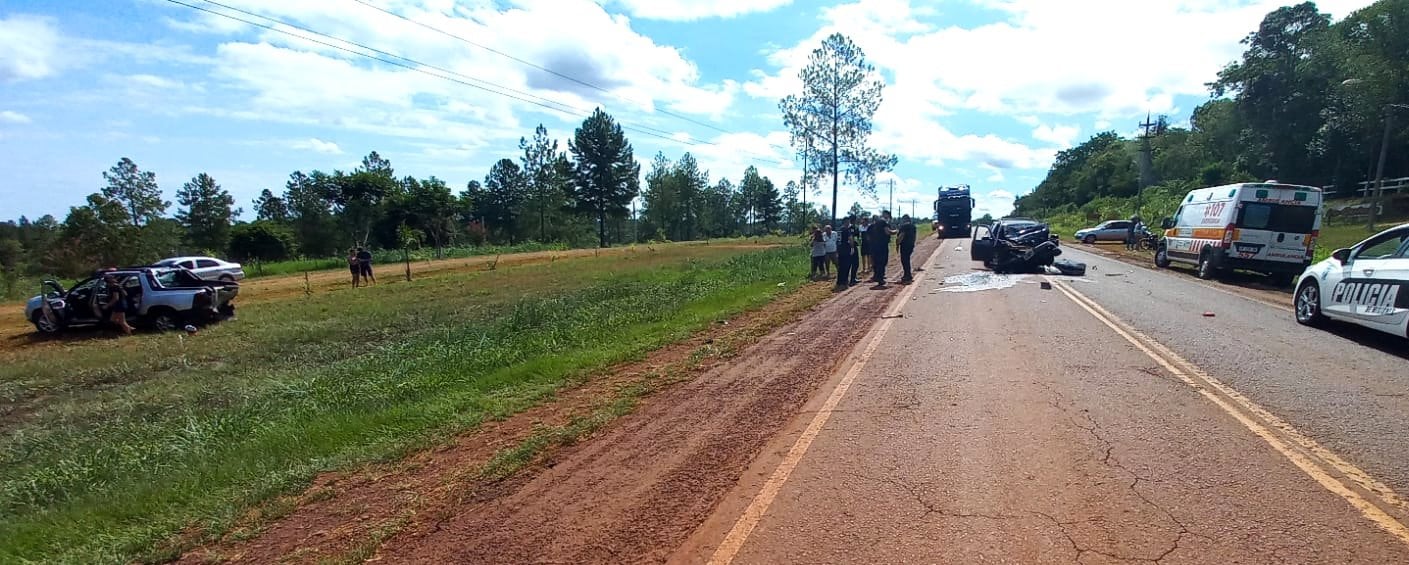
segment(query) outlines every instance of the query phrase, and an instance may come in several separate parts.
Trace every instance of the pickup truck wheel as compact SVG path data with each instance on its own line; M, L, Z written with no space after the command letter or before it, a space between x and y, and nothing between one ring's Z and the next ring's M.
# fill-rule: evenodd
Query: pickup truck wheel
M179 320L177 314L169 310L162 310L151 315L150 323L151 328L159 332L166 332L176 330L179 326Z
M1166 247L1161 245L1156 251L1154 259L1155 267L1163 269L1169 267L1171 262Z
M42 311L36 311L31 320L39 333L51 335L59 333L62 328L57 322L45 316Z

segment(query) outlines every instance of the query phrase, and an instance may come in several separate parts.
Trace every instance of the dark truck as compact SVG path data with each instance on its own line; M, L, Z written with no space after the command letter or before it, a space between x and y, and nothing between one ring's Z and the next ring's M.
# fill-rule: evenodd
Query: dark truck
M972 213L974 202L968 185L959 185L955 187L941 187L938 191L938 197L934 204L934 230L938 239L955 238L970 238Z
M211 321L234 316L233 300L239 293L239 283L204 279L183 268L159 267L132 267L98 271L66 290L57 281L47 280L43 282L40 295L29 299L24 314L40 333L53 334L69 328L100 325L108 321L109 314L105 307L110 298L103 278L112 274L126 290L129 302L127 310L129 323L167 332L188 323Z

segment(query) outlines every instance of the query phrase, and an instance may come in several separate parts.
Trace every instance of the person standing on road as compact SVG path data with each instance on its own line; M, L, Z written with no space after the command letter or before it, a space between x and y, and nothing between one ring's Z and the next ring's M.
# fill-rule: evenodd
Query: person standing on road
M867 230L871 234L872 264L873 276L871 280L881 287L885 286L885 276L889 258L890 237L898 232L890 226L891 214L888 210L883 210L880 218L873 222Z
M863 217L860 222L858 229L859 256L859 272L865 272L870 268L869 261L871 252L870 247L870 237L869 230L871 221L869 217Z
M833 230L831 225L824 225L823 232L826 254L826 260L824 263L824 273L830 275L830 269L837 268L837 235Z
M1132 216L1128 222L1126 244L1126 250L1136 250L1138 243L1137 238L1136 225L1138 218L1137 216Z
M361 278L365 281L369 281L375 285L375 279L372 268L372 253L363 247L358 247L356 256L358 261L359 271Z
M853 218L845 216L842 220L842 226L837 235L835 243L837 262L837 276L834 291L842 291L854 284L856 266L855 247L854 248L855 230L853 226Z
M108 295L108 300L104 308L110 312L110 320L114 324L128 336L132 335L134 328L126 321L126 315L128 308L128 296L125 289L113 275L109 274L104 276L105 289Z
M809 277L815 281L823 271L826 259L826 245L822 231L815 227L812 231L810 239L811 259L811 269Z
M914 250L917 238L917 228L909 215L903 215L901 221L901 225L898 231L897 250L903 270L903 276L901 280L903 284L913 283L911 257Z

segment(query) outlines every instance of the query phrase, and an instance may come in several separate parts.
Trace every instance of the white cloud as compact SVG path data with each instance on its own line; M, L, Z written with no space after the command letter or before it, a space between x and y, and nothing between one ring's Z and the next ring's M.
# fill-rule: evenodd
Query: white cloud
M955 134L942 124L945 116L961 110L1008 116L1033 127L1032 138L1055 146L1069 147L1081 130L1077 126L1043 125L1042 116L1091 116L1104 122L1148 112L1175 113L1175 95L1207 95L1207 84L1222 66L1238 57L1244 47L1237 42L1257 26L1263 16L1283 3L1278 0L1239 1L1231 0L1085 0L1079 9L1051 0L973 0L1006 15L1006 21L967 28L926 26L926 20L904 0L861 0L824 10L824 26L799 43L767 51L771 71L755 70L742 91L755 98L777 98L800 90L797 74L806 63L808 53L833 31L846 34L865 50L868 61L891 77L876 121L876 143L902 156L938 165L948 160L978 160L1001 168L1044 168L1053 152L990 135ZM1340 16L1368 3L1364 0L1330 0L1319 5ZM1155 25L1133 25L1129 22L1159 22Z
M13 82L46 78L57 72L59 65L59 54L60 34L52 20L18 14L0 20L0 81Z
M1078 126L1065 125L1049 126L1044 124L1036 127L1032 133L1032 138L1042 141L1064 148L1070 147L1081 130Z
M293 149L310 151L323 154L334 155L342 154L343 150L335 142L314 138L310 138L305 140L295 140L289 143L289 147Z
M691 21L712 18L731 18L746 14L769 11L790 4L792 0L614 0L613 4L619 5L632 16L645 19L676 21Z
M0 122L15 124L28 124L32 121L30 117L14 111L6 110L0 112Z
M1003 217L1011 213L1014 207L1015 195L1010 191L1002 189L974 192L975 204L973 215L977 217L988 214L995 218Z

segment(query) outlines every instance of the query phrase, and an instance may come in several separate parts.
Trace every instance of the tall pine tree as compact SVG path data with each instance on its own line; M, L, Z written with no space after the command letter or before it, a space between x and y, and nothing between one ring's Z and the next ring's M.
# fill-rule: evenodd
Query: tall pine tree
M144 225L162 216L170 205L170 201L164 201L154 173L150 171L141 171L130 158L124 157L103 176L108 184L102 188L102 194L107 200L114 201L123 206L134 227Z
M177 199L181 208L177 213L177 219L185 230L186 240L194 248L210 252L224 253L228 245L233 217L240 212L234 208L234 199L230 194L219 186L215 179L205 173L200 173L185 184L177 193Z
M568 144L574 158L574 201L579 211L592 215L596 221L600 247L608 247L608 217L626 217L631 202L639 192L639 164L635 161L632 147L625 137L621 127L605 112L598 108L575 132L574 138Z

